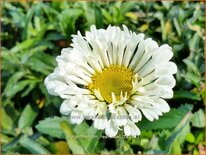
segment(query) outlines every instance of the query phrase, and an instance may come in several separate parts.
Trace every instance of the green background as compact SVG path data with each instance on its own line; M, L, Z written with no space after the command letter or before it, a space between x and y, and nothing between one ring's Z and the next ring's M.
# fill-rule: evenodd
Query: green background
M1 101L1 149L2 153L12 154L17 153L23 154L30 153L40 154L49 153L119 153L123 154L142 153L171 153L179 154L183 153L196 154L202 154L205 143L205 134L204 130L205 126L204 107L205 88L204 81L205 66L204 53L204 42L205 38L204 29L205 25L204 2L147 2L141 1L137 2L133 1L127 2L56 2L10 2L2 1L1 36L1 55L2 59L1 64L2 69L1 80L1 88L2 92ZM121 136L118 138L106 138L104 132L97 130L92 126L92 122L88 121L76 126L71 124L66 117L62 117L59 112L59 108L62 101L59 97L55 97L48 94L43 82L45 77L52 72L56 65L55 57L60 54L62 48L70 46L71 40L71 35L76 33L78 29L84 35L92 24L95 24L97 28L105 28L109 25L113 25L122 26L123 23L131 30L137 33L141 32L145 34L146 38L151 37L161 45L165 43L169 44L173 48L174 56L172 61L176 63L178 67L178 71L175 76L177 84L174 89L174 99L167 100L171 108L170 112L165 114L157 121L151 122L144 119L137 124L142 133L140 137L134 138Z

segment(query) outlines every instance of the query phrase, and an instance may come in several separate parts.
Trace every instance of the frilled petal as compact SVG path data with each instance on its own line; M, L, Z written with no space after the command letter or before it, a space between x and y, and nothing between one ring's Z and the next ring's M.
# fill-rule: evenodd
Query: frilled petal
M84 37L79 31L76 35L72 35L72 40L71 47L62 49L61 55L56 57L57 66L51 74L46 77L44 83L49 93L52 95L60 96L64 101L60 108L60 112L64 115L70 115L70 119L72 123L81 124L86 118L94 121L94 127L101 130L105 129L105 133L110 137L115 137L120 129L124 129L125 136L136 136L140 134L140 130L134 123L141 121L143 114L148 120L152 121L170 110L169 106L164 99L173 98L173 88L177 82L173 76L177 71L177 67L174 63L170 61L173 55L172 48L166 44L160 46L152 38L144 39L145 35L141 33L137 34L131 31L123 24L123 31L120 27L110 26L106 29L97 29L93 24L88 32L87 30Z
M84 119L84 115L82 111L77 109L74 109L71 114L70 117L71 123L77 124L81 124Z
M142 119L142 115L138 109L128 104L125 104L124 106L126 110L127 110L132 121L136 123L137 122L141 120Z
M118 131L118 127L113 120L110 119L107 124L106 127L105 132L108 137L115 137L117 135Z
M133 122L130 122L124 126L124 130L125 136L130 136L135 137L139 135L141 134L139 133L141 133L139 129Z
M69 115L78 103L76 100L66 100L61 104L60 108L60 112L65 115Z
M101 130L105 129L105 128L107 125L107 119L105 115L98 115L94 120L94 126L96 129L100 129Z

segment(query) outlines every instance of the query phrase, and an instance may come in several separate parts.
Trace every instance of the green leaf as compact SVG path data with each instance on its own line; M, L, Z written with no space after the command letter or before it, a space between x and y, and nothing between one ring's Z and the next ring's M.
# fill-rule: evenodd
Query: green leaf
M98 28L102 28L103 26L103 17L102 13L101 8L96 5L95 6L95 13L96 27Z
M88 153L97 153L98 149L97 146L99 143L99 139L101 136L103 132L102 130L98 130L92 126L90 127L88 126L86 122L84 122L79 125L74 127L74 129L73 129L76 135L82 137L80 136L84 137L79 139L80 142L84 148ZM86 136L85 138L85 134L86 132Z
M28 11L24 20L25 20L25 25L23 30L24 30L22 35L22 39L26 40L26 39L30 38L29 31L29 24L31 24L31 20L33 16L35 11L36 5L33 5L31 9L28 10L30 11Z
M128 3L122 3L122 5L120 11L122 15L124 15L128 12L134 8L135 8L135 3L137 2L132 2L132 1Z
M36 81L31 81L28 87L29 88L24 89L26 90L21 94L21 97L27 96L36 86Z
M31 47L35 42L37 40L33 39L30 39L26 40L20 43L13 47L10 51L11 53L15 53L20 52Z
M190 70L194 72L197 76L200 76L200 73L198 67L194 64L195 63L190 60L186 59L184 59L183 62L187 65L188 69L189 72Z
M166 1L161 1L161 2L163 5L167 10L172 6L173 2L171 1L172 2Z
M115 151L116 154L134 154L134 153L132 149L129 144L128 145L127 139L125 139L123 131L120 131L118 134L118 138L116 140L116 145L117 149Z
M10 96L8 95L7 95L9 90L10 92L18 80L25 76L27 74L23 71L19 71L21 72L17 72L12 75L7 82L6 86L4 90L4 93L6 96Z
M97 147L99 144L99 140L101 137L103 133L103 132L102 130L98 130L92 126L87 130L87 135L88 135L92 138L87 140L88 145L85 145L86 149L88 153L97 153L98 149L98 147Z
M38 111L33 109L31 105L29 104L27 104L22 113L19 119L18 123L18 127L22 129L23 129L30 126L31 124L32 126L33 121L34 121L38 114Z
M27 136L23 136L20 140L20 144L29 151L33 154L49 154L51 153L42 146L36 142L31 139L26 137Z
M27 51L25 51L21 57L21 62L24 63L30 60L28 59L34 55L34 54L38 52L42 52L48 48L48 47L44 45L40 45L40 46L35 47Z
M3 129L10 130L12 129L13 122L9 115L7 114L4 108L1 108L1 124Z
M181 137L179 140L179 137L184 136L184 140L186 138L187 130L188 132L187 128L189 125L189 124L191 117L192 114L191 111L189 111L183 116L181 120L177 125L175 129L171 132L170 136L166 139L164 138L163 140L163 144L161 144L163 148L161 149L163 150L154 150L153 153L169 154L174 153L181 153L180 146L182 139ZM178 109L180 109L184 112L186 111L184 106L182 106ZM186 131L185 129L186 127ZM175 148L176 147L178 148Z
M163 116L159 116L161 117L159 119L152 122L148 121L149 120L144 119L138 123L137 122L137 126L142 130L146 130L161 129L171 129L176 127L181 121L188 112L191 111L192 107L192 105L186 104L187 105L183 105L177 109L172 109L167 113L163 114Z
M189 112L182 118L182 119L181 121L173 131L171 134L171 136L165 141L166 151L167 149L170 153L171 151L172 145L173 145L176 139L180 136L182 136L182 133L184 134L184 132L181 132L186 126L187 128L187 124L188 125L191 118L191 114L193 113Z
M104 19L105 19L107 24L114 22L113 21L113 19L110 13L108 12L106 11L108 10L102 9L102 13L104 17Z
M189 72L187 72L184 77L187 81L193 84L198 87L199 87L200 83L201 80L199 76L193 73Z
M2 146L2 152L8 151L9 149L13 148L18 144L20 139L22 136L22 134L20 134L18 135L14 138L8 143Z
M171 154L181 154L182 150L181 151L181 146L178 140L176 139L175 139L171 147L171 152L170 150Z
M189 123L189 121L179 134L179 135L181 135L176 138L178 141L178 142L180 145L183 144L186 139L188 133L190 133L191 128ZM190 117L191 119L191 116Z
M98 130L93 127L94 126L89 127L86 122L84 122L79 125L77 125L73 127L73 124L71 127L74 132L76 136L76 138L79 138L79 141L82 146L83 146L84 150L88 152L89 153L96 153L98 149L96 146L99 145L99 139L101 136L103 132L102 130ZM58 138L65 138L64 134L60 126L60 122L68 120L65 118L56 117L52 118L48 118L44 120L39 122L39 123L36 127L39 132L50 135L50 136ZM85 134L86 132L86 136L85 138Z
M64 9L61 13L59 17L60 22L59 22L61 30L62 30L65 35L70 35L74 33L75 33L76 29L75 30L75 25L76 21L83 12L81 9L77 8L73 9L75 8L70 8L68 9Z
M175 93L174 92L174 97L172 98L177 99L182 99L180 98L195 100L200 101L201 100L201 96L200 98L199 94L195 94L195 93L184 90L177 90L179 91L174 91Z
M201 109L198 110L198 111L194 113L191 120L192 124L194 127L203 128L205 127L205 115L203 110Z
M173 21L175 28L178 34L178 36L181 36L181 31L177 18L174 18Z
M75 134L67 122L68 121L64 121L60 123L60 125L66 137L67 143L69 147L73 154L86 154L86 153L83 147L77 138Z
M21 91L32 82L34 81L31 80L22 80L18 82L14 85L13 86L12 88L8 89L8 91L5 91L7 97L11 97L10 98L14 97L17 93Z
M1 144L6 144L10 142L12 138L9 137L3 134L1 134Z
M189 143L194 143L195 142L195 138L193 134L191 133L192 132L188 133L186 137L186 141L191 142Z
M31 70L41 73L45 75L47 75L52 71L53 71L55 64L56 66L55 58L45 53L35 53L30 59L27 63L27 64L30 68Z
M195 33L191 39L190 40L188 44L190 49L190 51L194 52L195 51L199 48L200 37L199 37L198 33Z
M58 117L54 117L52 118L47 118L44 120L40 121L38 125L35 126L38 131L45 134L49 135L56 138L61 138L61 139L65 138L64 134L60 126L60 123L66 119Z
M16 70L18 68L22 65L21 64L19 60L16 55L12 54L7 51L7 49L2 49L1 53L2 57L2 71L7 71L8 73L12 72L13 74Z

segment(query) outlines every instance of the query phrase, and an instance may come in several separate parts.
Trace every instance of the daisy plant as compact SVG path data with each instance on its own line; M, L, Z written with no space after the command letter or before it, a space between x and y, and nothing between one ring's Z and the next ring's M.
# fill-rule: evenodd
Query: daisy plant
M144 39L144 33L137 34L129 30L124 24L122 28L114 26L110 26L106 29L97 29L93 24L88 32L86 32L84 37L79 31L76 35L72 35L73 39L70 47L62 49L61 55L56 58L58 64L53 73L47 76L44 82L46 87L51 95L59 96L64 100L60 108L61 113L70 117L71 123L79 124L86 120L92 120L95 128L101 130L105 130L105 134L109 137L115 137L118 133L118 131L123 130L125 136L130 136L135 137L141 134L137 123L142 120L142 114L149 120L152 121L159 118L163 113L169 112L170 108L165 99L173 98L173 88L176 82L173 76L177 71L176 65L170 61L173 55L172 48L166 44L159 46L152 38Z

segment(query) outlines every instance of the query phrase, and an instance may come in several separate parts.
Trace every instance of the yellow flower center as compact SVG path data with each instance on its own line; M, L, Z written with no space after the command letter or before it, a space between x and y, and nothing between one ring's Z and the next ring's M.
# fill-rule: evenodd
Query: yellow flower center
M120 100L120 95L122 91L123 95L126 93L129 95L131 90L132 90L133 72L129 69L125 67L114 65L113 65L109 67L104 69L101 73L97 73L93 75L92 79L92 83L89 84L88 87L91 91L98 90L99 90L103 98L107 103L111 103L112 101L112 91L115 95L117 100Z

